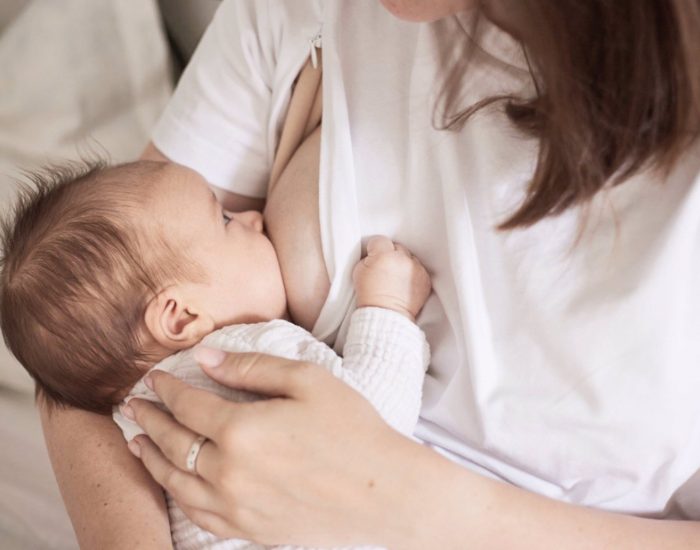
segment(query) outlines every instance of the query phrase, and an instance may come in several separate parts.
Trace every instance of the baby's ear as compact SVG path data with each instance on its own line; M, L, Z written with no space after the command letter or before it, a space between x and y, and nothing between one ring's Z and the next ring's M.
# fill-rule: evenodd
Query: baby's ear
M170 350L176 351L194 346L206 335L213 331L215 327L213 319L202 309L190 300L186 299L185 294L179 287L174 286L163 290L154 297L148 305L145 314L145 324L152 337L162 346Z

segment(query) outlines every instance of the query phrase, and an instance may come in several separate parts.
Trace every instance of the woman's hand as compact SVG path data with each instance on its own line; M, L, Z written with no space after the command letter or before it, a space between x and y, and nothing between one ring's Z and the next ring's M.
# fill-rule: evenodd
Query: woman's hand
M229 402L158 371L151 374L154 389L173 414L174 418L145 401L134 399L129 403L136 420L151 437L138 436L138 454L151 474L174 498L194 523L221 536L247 539L266 544L293 544L309 546L332 546L374 544L394 549L529 548L613 548L618 549L697 548L700 541L700 523L643 519L566 504L470 472L391 430L363 397L319 366L256 354L230 354L219 367L204 369L212 378L225 385L270 395L272 399L250 403ZM185 472L186 454L199 433L208 437L197 458L197 475Z
M188 385L161 371L150 374L153 388L174 416L170 415L143 400L133 399L124 414L133 416L150 437L139 436L129 445L156 480L172 495L188 516L198 525L220 536L252 540L267 544L289 543L303 545L394 544L393 532L409 537L419 520L407 507L407 487L417 487L412 457L423 448L392 430L361 395L319 366L258 354L231 354L200 348L197 352L198 361L213 364L224 359L219 367L203 367L206 373L220 384L271 396L269 400L237 404ZM199 433L208 438L197 457L196 475L186 471L186 454Z

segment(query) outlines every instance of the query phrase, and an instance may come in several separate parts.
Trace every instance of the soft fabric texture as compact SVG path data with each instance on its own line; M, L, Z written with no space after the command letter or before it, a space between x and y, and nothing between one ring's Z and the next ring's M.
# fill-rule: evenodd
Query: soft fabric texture
M424 374L429 362L429 350L423 331L401 314L381 308L360 308L352 316L342 359L328 346L315 338L307 331L286 321L279 320L249 325L234 325L220 329L203 339L202 344L232 352L259 352L322 365L334 375L360 392L393 428L407 435L412 434L418 418ZM173 542L176 550L191 550L208 548L225 549L259 549L268 547L241 540L222 540L194 525L168 495L167 497ZM189 349L169 357L157 364L153 369L165 371L197 387L211 391L229 400L243 402L261 399L254 394L228 388L215 382L204 373L193 358L193 350ZM128 441L143 432L138 425L127 420L116 407L113 416ZM126 400L137 397L160 403L159 397L140 380L131 391ZM278 549L295 547L285 546Z
M587 224L580 233L581 210L575 209L527 228L502 233L494 228L520 203L534 167L539 143L516 130L498 105L481 111L459 132L440 131L432 125L433 110L445 73L439 65L439 42L459 44L471 27L467 15L428 24L398 21L378 3L304 0L272 4L254 0L229 0L222 5L153 136L163 153L202 172L213 184L238 193L262 197L293 80L308 55L310 42L321 29L323 56L323 116L319 192L321 234L331 290L313 334L342 346L352 294L351 269L359 258L363 239L381 233L409 247L432 274L434 291L418 320L434 349L417 436L472 470L557 499L614 511L658 517L700 517L700 368L700 293L696 288L700 273L700 185L700 155L695 145L668 176L646 172L599 194L588 208ZM520 47L511 37L491 25L480 39L482 49L464 79L463 103L501 93L533 94L531 81Z

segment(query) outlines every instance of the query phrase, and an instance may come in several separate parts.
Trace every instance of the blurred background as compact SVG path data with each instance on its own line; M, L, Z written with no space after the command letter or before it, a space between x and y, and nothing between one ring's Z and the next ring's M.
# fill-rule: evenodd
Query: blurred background
M220 0L0 0L0 214L5 215L24 170L32 170L50 162L76 159L85 154L97 153L119 163L136 159L148 141L151 129L165 105L180 74ZM5 348L0 346L0 549L77 549L77 544L51 471L36 410L33 403L33 383Z

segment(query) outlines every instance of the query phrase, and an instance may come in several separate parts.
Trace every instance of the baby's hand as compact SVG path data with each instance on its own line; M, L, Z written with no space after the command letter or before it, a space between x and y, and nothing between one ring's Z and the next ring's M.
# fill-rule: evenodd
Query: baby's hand
M426 269L406 248L393 242L388 237L378 236L370 239L367 245L367 256L356 265L353 272L353 279L357 295L357 307L380 307L393 310L403 314L413 320L425 303L431 291L431 281Z

